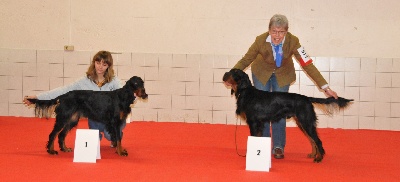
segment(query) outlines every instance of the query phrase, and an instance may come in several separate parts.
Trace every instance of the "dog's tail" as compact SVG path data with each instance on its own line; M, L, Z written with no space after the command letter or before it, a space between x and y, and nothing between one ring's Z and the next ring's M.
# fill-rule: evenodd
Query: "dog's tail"
M34 104L35 104L35 115L36 117L45 118L50 118L53 114L55 109L58 104L59 103L57 97L56 99L48 100L29 99L27 100L29 101Z
M340 97L337 98L339 99L332 98L334 97L324 98L319 98L309 97L309 100L314 104L326 114L330 116L332 116L335 112L339 112L339 111L344 109L348 107L354 99L347 99ZM322 106L322 108L320 107L317 106Z

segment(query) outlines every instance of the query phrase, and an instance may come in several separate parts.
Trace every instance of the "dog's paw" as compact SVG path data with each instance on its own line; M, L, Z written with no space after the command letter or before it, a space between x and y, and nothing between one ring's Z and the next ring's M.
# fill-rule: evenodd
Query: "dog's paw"
M316 154L312 153L311 153L307 155L307 158L316 158Z
M48 153L52 155L58 155L58 152L54 150L47 150Z
M72 148L61 148L60 150L64 152L72 152Z
M126 149L124 149L120 151L117 150L116 153L120 156L128 156L128 153Z
M313 158L314 163L320 163L322 161L323 157L323 156L317 154L311 153L312 154L308 154L307 157L309 158Z
M322 162L322 158L315 158L314 161L314 163L318 163Z

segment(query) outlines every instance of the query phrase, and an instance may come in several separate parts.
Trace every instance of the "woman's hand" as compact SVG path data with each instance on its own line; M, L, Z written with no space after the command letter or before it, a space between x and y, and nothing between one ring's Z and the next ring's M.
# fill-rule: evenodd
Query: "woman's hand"
M25 106L30 106L32 103L27 99L37 99L37 96L24 96L24 97L23 101L22 101Z

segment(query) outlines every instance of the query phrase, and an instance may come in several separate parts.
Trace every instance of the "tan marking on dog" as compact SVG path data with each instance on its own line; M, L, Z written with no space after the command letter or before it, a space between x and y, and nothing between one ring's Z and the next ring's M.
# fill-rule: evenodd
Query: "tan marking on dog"
M121 111L120 114L120 119L123 120L124 120L125 116L124 112Z
M80 117L78 113L77 112L73 114L70 119L70 122L74 121L78 121Z

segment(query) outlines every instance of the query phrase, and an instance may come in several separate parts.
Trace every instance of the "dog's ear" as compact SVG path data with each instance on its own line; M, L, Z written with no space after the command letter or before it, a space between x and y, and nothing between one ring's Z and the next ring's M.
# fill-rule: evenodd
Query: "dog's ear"
M134 84L134 80L135 78L134 77L136 76L132 77L127 81L126 82L124 87L131 88L133 88Z
M243 89L253 85L251 83L251 82L247 74L243 71L239 69L232 69L231 71L234 79L237 84L237 90Z
M126 83L124 87L126 87L130 89L135 90L139 87L140 84L143 84L143 82L141 78L137 76L134 76L130 78Z
M235 80L233 79L231 71L230 72L226 72L223 77L223 82L229 82L227 83L231 84L232 89L231 90L231 94L232 96L235 92L233 88L236 84Z

